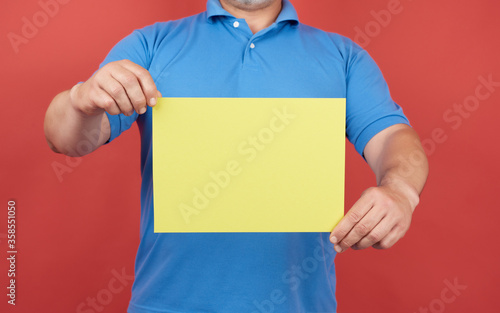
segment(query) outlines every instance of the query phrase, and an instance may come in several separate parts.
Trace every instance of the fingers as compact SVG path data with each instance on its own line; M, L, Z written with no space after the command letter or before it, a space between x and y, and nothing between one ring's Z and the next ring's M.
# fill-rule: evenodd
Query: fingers
M120 60L122 61L111 62L105 66L93 76L90 84L90 88L87 88L88 94L92 94L95 99L93 100L97 107L93 110L103 109L112 114L123 114L130 117L135 112L138 114L144 114L147 110L148 105L152 106L156 104L156 98L161 95L157 89L155 84L149 72L140 66L128 60ZM107 94L106 97L99 89Z
M87 90L85 90L84 93L87 94L88 100L88 104L80 108L84 112L89 115L95 114L97 108L102 111L103 110L113 115L120 114L121 110L115 101L113 97L109 95L109 93L102 89L98 87L94 87ZM76 96L77 98L80 96Z
M112 97L117 104L123 114L127 116L131 116L134 111L134 106L131 101L125 87L119 79L125 79L116 74L111 74L102 88L104 90Z
M123 67L129 71L134 74L141 88L142 96L144 100L144 105L143 107L141 101L141 106L139 111L144 113L146 109L145 105L154 106L156 103L156 99L158 96L158 92L156 86L150 74L147 70L136 64L127 60L124 60Z
M363 194L360 199L356 202L346 215L341 220L337 225L332 232L330 236L330 241L336 245L344 240L345 237L351 230L367 213L371 208L373 204L371 200Z
M370 247L384 239L391 231L394 227L394 223L392 223L388 217L384 217L375 227L367 232L364 237L358 240L354 245L354 249L359 250L364 249Z
M411 220L412 210L408 202L402 197L389 188L379 186L367 189L346 215L339 223L332 232L330 239L334 246L335 250L340 253L351 247L356 250L366 248L372 246L379 249L386 249L393 246L398 240L402 238L410 226Z
M123 74L112 74L117 72L116 68L108 70L104 68L99 72L97 73L93 79L92 85L88 93L92 96L97 97L97 95L106 99L110 96L119 109L119 114L122 113L129 116L134 112L133 106L124 87L115 77L116 76L123 79ZM103 103L104 100L94 100L98 107L105 110L110 114L114 114L116 111L108 111L108 106L112 108L112 105L108 103ZM103 96L100 90L101 90L107 94L107 96Z
M140 114L144 113L146 109L146 99L143 93L140 83L138 79L133 73L129 71L124 68L119 68L111 74L114 79L120 83L124 90L127 98L126 101L126 107L130 107L127 105L130 104L132 108L132 110Z
M98 106L102 108L107 112L112 115L117 115L121 113L121 109L120 108L115 101L107 92L102 89L99 88L94 91L94 95L95 101L99 101L100 103Z
M337 244L335 248L337 252L342 252L355 245L357 249L363 249L368 247L382 239L377 236L383 235L380 230L384 228L380 224L384 222L385 212L376 208L372 208L359 222L355 224L348 234ZM369 238L363 242L360 242L360 240ZM377 239L370 243L370 239ZM371 238L376 236L377 238Z

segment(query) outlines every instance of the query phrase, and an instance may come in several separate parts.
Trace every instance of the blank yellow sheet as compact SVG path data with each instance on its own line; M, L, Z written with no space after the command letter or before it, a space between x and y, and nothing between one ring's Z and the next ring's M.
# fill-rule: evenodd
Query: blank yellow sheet
M154 232L330 232L344 215L345 116L345 99L267 98L160 98L153 110L153 152Z

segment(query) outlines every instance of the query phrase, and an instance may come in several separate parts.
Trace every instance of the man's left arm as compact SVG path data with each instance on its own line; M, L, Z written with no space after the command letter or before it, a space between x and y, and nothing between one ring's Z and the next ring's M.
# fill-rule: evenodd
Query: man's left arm
M419 197L428 175L428 162L417 134L410 126L403 124L396 124L385 129L374 136L367 144L364 150L364 157L376 176L378 186L367 189L331 233L330 238L337 252L345 251L350 247L354 249L362 249L372 246L378 249L386 249L392 247L406 233L410 226L412 214L419 201Z

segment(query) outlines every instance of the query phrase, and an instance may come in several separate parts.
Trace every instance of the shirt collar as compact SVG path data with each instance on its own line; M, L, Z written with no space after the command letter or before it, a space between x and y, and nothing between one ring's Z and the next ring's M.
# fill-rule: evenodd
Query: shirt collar
M297 12L289 0L282 0L282 9L276 20L276 24L287 21L295 25L299 23ZM207 0L207 19L211 24L216 16L221 16L234 17L230 13L223 9L221 5L219 0Z

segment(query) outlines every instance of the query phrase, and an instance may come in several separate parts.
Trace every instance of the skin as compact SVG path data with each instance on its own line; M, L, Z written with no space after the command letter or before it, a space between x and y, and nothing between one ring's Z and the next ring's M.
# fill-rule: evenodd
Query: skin
M277 18L281 10L282 4L281 0L220 0L222 7L231 14L237 18L245 20L254 34L261 30L270 26Z
M371 246L378 249L386 249L392 247L409 229L412 215L419 201L419 196L424 186L428 173L428 162L418 136L412 128L403 124L396 124L380 132L369 141L364 150L365 159L377 177L377 186L367 189L331 233L330 238L336 251L340 253L350 248L357 250L366 248ZM408 164L412 165L408 169Z
M338 253L350 248L359 249L370 247L385 249L392 247L409 230L412 214L417 205L428 174L428 163L416 132L408 125L398 124L387 128L376 135L369 141L364 150L365 159L377 177L377 186L367 189L331 233L330 239ZM142 115L148 106L155 106L157 97L161 96L149 72L140 66L127 60L122 60L109 63L98 71L87 81L57 95L52 101L46 113L44 128L47 141L53 151L71 156L81 156L98 148L110 138L110 124L105 112L113 115L120 114L131 115L134 111ZM223 8L237 18L245 19L253 33L268 27L275 21L281 10L281 0L220 0ZM99 134L92 137L92 149L80 153L76 147L83 141L89 142L89 134ZM408 163L413 166L408 170Z
M122 60L107 64L98 71L87 81L57 95L52 101L47 110L44 123L44 129L47 141L53 151L76 157L92 152L105 143L110 137L110 124L105 112L114 115L122 113L129 117L134 111L142 115L146 110L146 106L155 106L156 98L161 95L158 91L154 82L148 71L140 66L128 60ZM80 154L77 147L80 142L89 141L93 148ZM85 134L100 134L89 139Z

